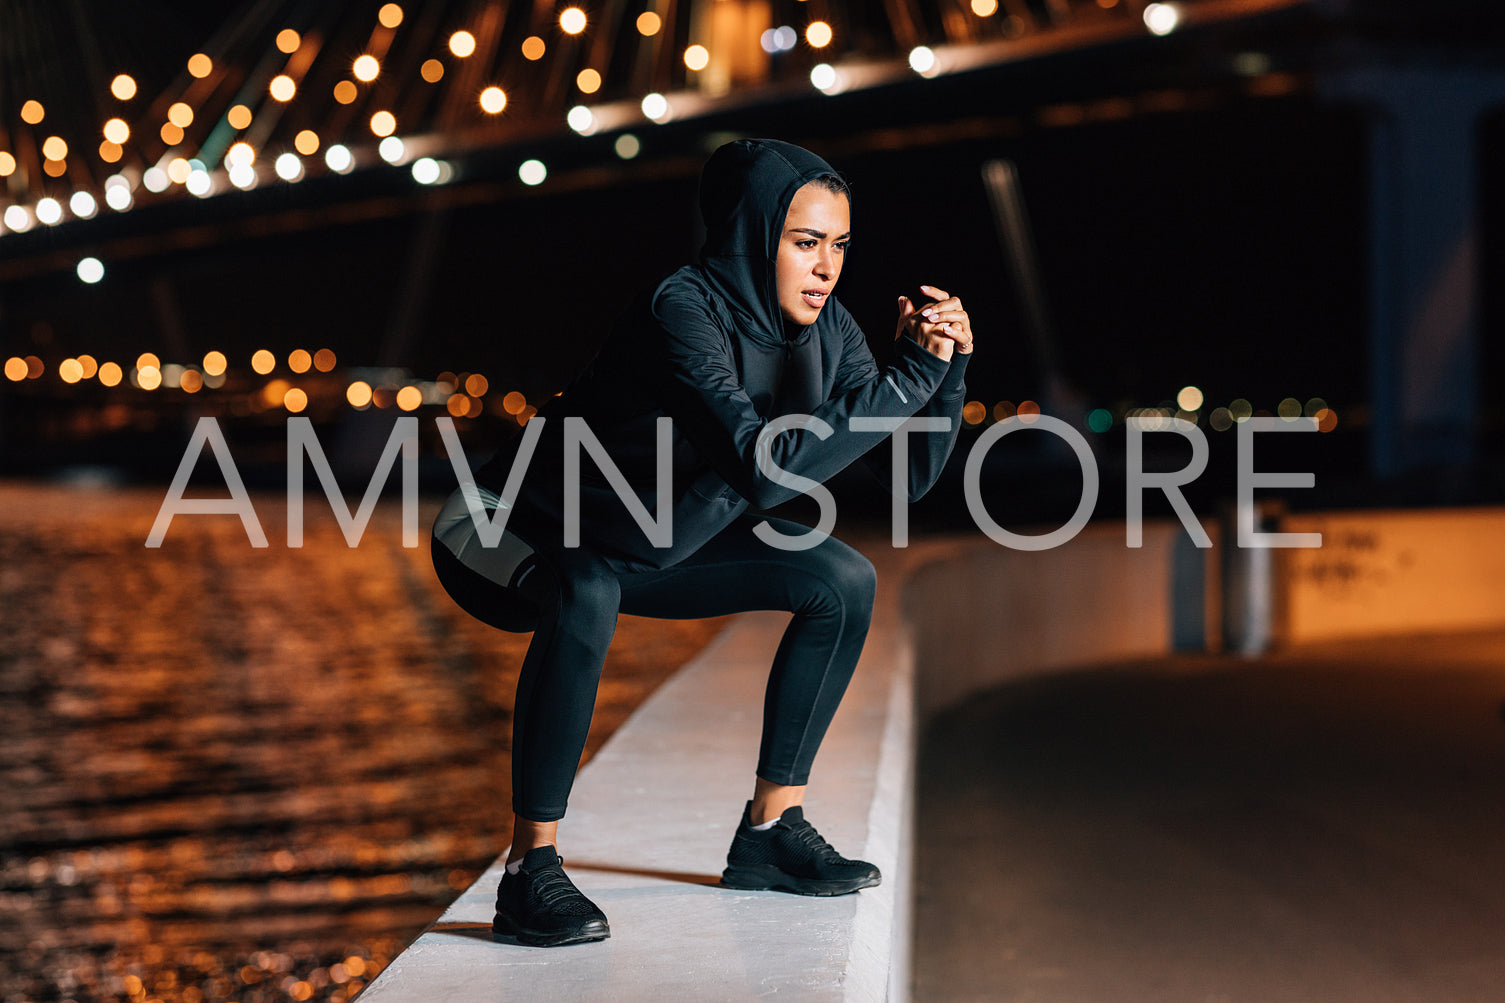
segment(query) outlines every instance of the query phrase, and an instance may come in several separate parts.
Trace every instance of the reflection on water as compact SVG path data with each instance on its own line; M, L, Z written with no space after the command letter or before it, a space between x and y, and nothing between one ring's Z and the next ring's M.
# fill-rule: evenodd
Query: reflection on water
M162 495L151 491L93 493L5 484L0 493L0 821L0 999L11 1000L348 1000L504 849L509 838L508 708L527 635L502 634L465 617L440 591L426 549L402 550L397 506L380 508L359 548L349 549L330 515L309 519L303 549L285 547L283 498L257 498L257 512L273 546L255 551L234 516L178 516L159 551L143 547ZM644 696L718 629L722 621L663 622L624 617L606 671L590 744L592 751Z

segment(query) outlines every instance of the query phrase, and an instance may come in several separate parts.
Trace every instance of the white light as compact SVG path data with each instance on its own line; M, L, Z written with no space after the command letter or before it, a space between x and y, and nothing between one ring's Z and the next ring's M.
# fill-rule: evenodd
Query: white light
M1143 17L1145 23L1149 30L1158 35L1165 35L1177 28L1180 18L1180 11L1173 3L1150 3L1144 10Z
M24 232L32 226L32 218L30 213L24 206L13 204L6 209L3 216L3 220L6 227L15 232Z
M798 34L793 27L785 25L775 30L775 39L778 49L782 51L788 51L794 48L798 39Z
M583 135L588 135L595 131L596 122L593 114L586 106L578 105L570 109L567 115L567 122L574 131Z
M123 174L115 174L105 180L104 187L107 193L112 187L123 187L129 191L132 185L129 179Z
M614 144L614 150L621 159L633 159L638 155L641 149L641 144L637 137L630 133L623 133L616 140Z
M918 46L911 50L908 59L910 67L917 73L923 75L928 75L936 68L936 58L933 50L926 46Z
M45 225L54 225L61 221L63 213L61 204L55 199L46 196L36 204L35 210L37 219Z
M166 172L159 167L153 166L145 171L142 178L143 185L150 191L154 193L159 193L165 190L172 183Z
M300 179L303 175L303 168L301 160L295 153L285 152L277 157L274 166L276 174L285 181L294 182Z
M247 142L237 142L231 146L227 152L225 159L226 166L232 168L238 165L244 165L248 166L254 163L255 157L255 149Z
M258 178L255 168L247 164L237 164L229 168L228 174L230 182L236 187L243 190L248 190L256 185Z
M88 284L94 284L101 280L104 274L104 267L101 261L94 257L85 257L79 261L76 267L76 271L79 279Z
M124 212L132 206L132 197L128 186L123 184L111 185L107 184L105 191L105 201L108 206L118 212Z
M397 136L388 136L381 141L378 147L378 151L383 160L395 166L403 161L406 151L403 143Z
M98 210L96 199L90 193L83 191L76 191L69 200L69 206L74 216L83 219L92 218Z
M760 37L760 44L764 51L770 54L775 53L779 51L778 37L776 29L771 28L764 31Z
M212 189L212 180L208 172L200 169L191 171L185 184L187 190L195 196L202 197L209 195Z
M836 93L839 89L839 76L835 68L826 63L821 63L811 69L810 78L812 85L823 92L829 94Z
M518 172L520 180L524 183L533 186L540 184L546 179L547 169L541 161L534 159L530 159L521 164Z
M662 121L668 116L669 108L668 100L664 95L655 92L649 94L642 99L641 108L644 115L653 121Z
M341 144L334 144L327 148L325 155L326 164L331 170L342 174L347 173L354 167L354 159L349 149Z
M411 165L411 172L414 179L420 184L429 185L435 184L440 180L441 174L439 162L431 158L425 157L417 160Z

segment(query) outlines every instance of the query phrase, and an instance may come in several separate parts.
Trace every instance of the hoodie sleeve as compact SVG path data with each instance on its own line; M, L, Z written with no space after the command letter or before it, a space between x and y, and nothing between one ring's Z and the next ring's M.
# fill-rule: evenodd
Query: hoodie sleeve
M918 500L936 483L953 449L959 433L965 391L964 374L970 355L954 354L947 367L938 387L914 416L929 418L940 417L949 419L949 429L944 432L910 432L908 447L907 495L910 502ZM839 316L843 338L843 352L833 391L838 397L851 387L872 379L878 368L864 334L849 313L843 310ZM886 441L863 456L864 462L887 489L892 485L893 446ZM896 353L906 344L930 355L910 338L899 338L895 344Z
M893 363L880 371L874 363L866 378L849 380L811 415L831 429L824 439L815 427L793 427L759 441L767 421L759 414L739 377L729 341L703 297L683 289L664 288L654 302L653 313L663 337L667 367L664 385L665 404L670 414L701 455L736 492L757 508L770 508L798 496L809 483L796 478L822 483L878 444L874 433L850 431L849 422L856 417L908 418L918 412L936 392L948 374L948 365L909 339L900 340Z

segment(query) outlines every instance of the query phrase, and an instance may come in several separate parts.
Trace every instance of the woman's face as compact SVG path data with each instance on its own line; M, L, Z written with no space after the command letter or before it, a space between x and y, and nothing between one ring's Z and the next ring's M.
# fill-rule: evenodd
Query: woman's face
M778 304L786 321L802 326L814 323L839 278L847 245L850 239L850 212L847 198L811 182L799 189L790 205L775 257Z

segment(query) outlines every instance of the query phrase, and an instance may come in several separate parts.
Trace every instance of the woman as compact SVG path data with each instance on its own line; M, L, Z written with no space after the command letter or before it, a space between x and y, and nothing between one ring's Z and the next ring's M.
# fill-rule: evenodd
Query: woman
M873 565L841 541L791 522L757 515L862 458L891 485L890 449L879 435L849 429L851 418L949 417L949 433L913 437L907 474L911 500L932 486L955 442L973 333L960 301L933 287L920 287L934 302L920 309L902 295L893 364L880 371L859 328L833 295L850 237L849 191L835 170L805 149L773 140L739 140L717 149L704 168L699 195L708 235L698 265L681 268L628 308L589 369L533 418L522 437L476 472L472 501L457 491L435 524L434 563L445 588L471 615L505 630L535 632L520 673L512 727L514 839L500 887L493 933L540 946L599 940L609 936L608 920L564 875L555 839L591 719L599 676L619 612L659 618L701 618L760 608L793 612L771 669L756 777L729 852L722 882L729 887L833 896L880 883L877 867L838 855L803 817L802 801L813 758L860 655L873 605ZM499 506L506 531L486 547L475 516L494 519ZM771 419L805 414L788 428L769 435Z

